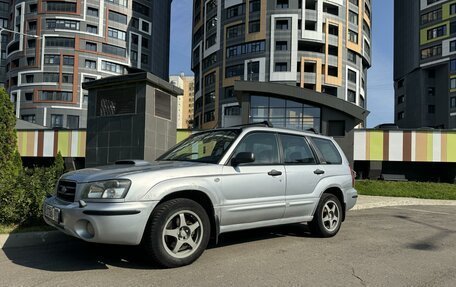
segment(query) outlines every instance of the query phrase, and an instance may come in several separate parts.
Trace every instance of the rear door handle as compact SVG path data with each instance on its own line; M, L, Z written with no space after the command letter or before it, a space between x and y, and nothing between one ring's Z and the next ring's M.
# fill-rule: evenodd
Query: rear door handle
M282 172L280 171L278 171L274 169L268 172L269 177L270 176L278 176L282 175Z
M323 174L326 172L324 170L316 169L314 172L314 174L319 175Z

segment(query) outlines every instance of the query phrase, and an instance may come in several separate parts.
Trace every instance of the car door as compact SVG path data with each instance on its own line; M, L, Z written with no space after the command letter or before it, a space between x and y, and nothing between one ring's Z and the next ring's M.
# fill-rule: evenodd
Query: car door
M316 157L311 149L307 140L304 136L285 134L279 134L281 144L284 164L286 173L286 209L284 218L298 217L311 215L318 200L315 195L314 191L317 185L322 178L318 171L318 165Z
M223 226L278 219L282 218L285 210L285 171L283 166L280 162L280 158L277 135L271 132L253 132L244 136L232 154L232 158L241 152L252 152L255 157L255 161L251 163L241 164L237 166L227 165L223 167L221 206L221 225Z

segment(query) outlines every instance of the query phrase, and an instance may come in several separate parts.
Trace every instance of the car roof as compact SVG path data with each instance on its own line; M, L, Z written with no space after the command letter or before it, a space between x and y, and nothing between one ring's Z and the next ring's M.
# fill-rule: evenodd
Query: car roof
M262 131L273 132L290 134L315 137L327 139L332 139L332 137L330 137L312 132L307 131L303 131L292 129L284 128L270 127L258 125L259 126L253 125L247 125L243 126L240 126L221 128L214 129L213 131L220 130L241 130L246 132L257 131Z

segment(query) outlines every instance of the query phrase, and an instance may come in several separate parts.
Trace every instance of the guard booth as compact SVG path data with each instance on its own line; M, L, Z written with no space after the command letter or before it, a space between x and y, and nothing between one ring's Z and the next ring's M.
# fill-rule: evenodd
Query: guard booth
M102 165L111 164L118 160L133 159L141 159L153 161L176 143L177 95L182 94L183 91L160 78L148 72L140 72L126 75L110 77L83 83L83 88L89 91L87 123L86 167L90 167Z

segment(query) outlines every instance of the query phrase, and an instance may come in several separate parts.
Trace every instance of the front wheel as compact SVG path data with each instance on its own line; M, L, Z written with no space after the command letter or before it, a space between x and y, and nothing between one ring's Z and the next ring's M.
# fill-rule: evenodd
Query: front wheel
M153 212L149 223L144 235L143 245L146 252L154 262L164 267L172 268L187 265L199 258L207 246L210 235L210 222L207 214L203 207L194 201L187 199L175 199L159 204Z
M309 224L311 231L315 234L322 237L330 237L335 236L338 232L341 226L342 218L342 211L341 204L338 198L331 194L323 194L321 198L316 211L313 219Z

